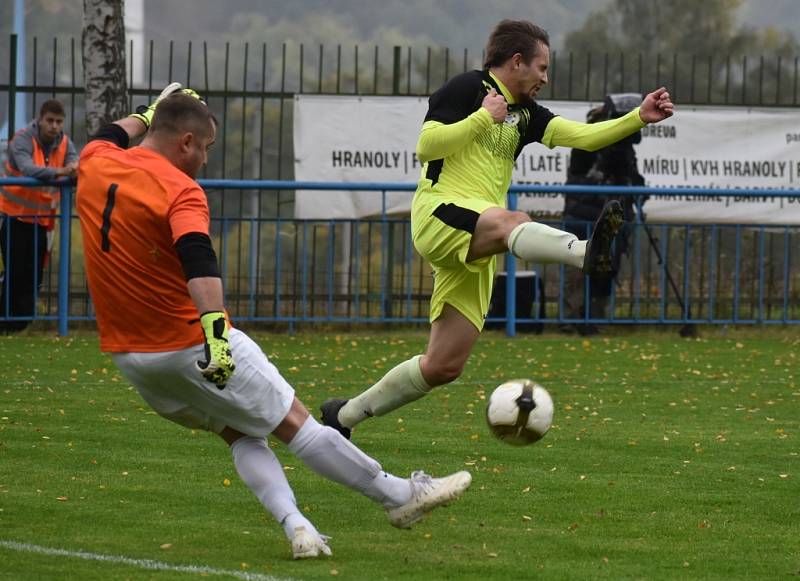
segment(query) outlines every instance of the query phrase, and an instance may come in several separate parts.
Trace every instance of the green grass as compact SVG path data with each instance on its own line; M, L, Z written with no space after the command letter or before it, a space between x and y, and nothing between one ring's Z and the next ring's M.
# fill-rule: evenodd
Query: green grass
M0 540L78 551L300 579L768 579L800 576L800 343L794 330L705 331L703 340L682 340L673 334L633 332L592 340L551 335L507 338L491 332L482 337L461 380L389 416L363 423L354 433L354 441L393 473L404 474L418 468L438 475L466 468L474 474L473 485L465 497L406 532L390 528L382 511L366 499L314 475L280 446L276 447L302 508L322 531L332 536L333 558L293 563L283 533L239 480L225 446L218 437L187 430L155 416L99 350L95 335L0 337ZM424 349L425 333L412 331L343 334L253 335L311 409L329 397L351 395L368 386L396 363ZM492 439L484 425L485 397L503 379L533 377L549 389L557 405L553 428L543 441L526 448L512 448ZM191 579L199 574L150 571L132 565L37 554L0 546L0 579Z

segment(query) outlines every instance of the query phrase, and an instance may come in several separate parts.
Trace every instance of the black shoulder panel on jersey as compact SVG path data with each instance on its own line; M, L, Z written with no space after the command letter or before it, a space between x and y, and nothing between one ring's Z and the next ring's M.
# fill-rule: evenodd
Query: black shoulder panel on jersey
M90 138L90 141L99 140L105 140L114 143L124 149L128 148L130 140L128 133L121 126L114 123L110 123L102 127L94 136Z
M526 133L521 141L525 143L541 142L548 124L556 115L547 108L540 105L534 101L528 108L530 115Z
M198 232L190 232L180 237L176 243L175 247L187 281L193 278L208 277L221 278L216 255L208 235Z
M484 83L484 72L475 70L460 74L446 82L442 87L432 94L429 100L429 107L424 121L436 121L446 124L455 123L465 118L475 111L480 108L483 99L488 91Z

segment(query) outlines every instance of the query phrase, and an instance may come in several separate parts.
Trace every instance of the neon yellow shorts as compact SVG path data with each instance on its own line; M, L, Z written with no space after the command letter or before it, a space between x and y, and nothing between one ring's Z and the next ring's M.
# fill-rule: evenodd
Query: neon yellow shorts
M444 305L449 304L461 313L481 332L488 312L496 266L496 258L492 256L469 262L466 259L477 219L482 212L498 205L489 201L443 196L427 192L415 196L412 208L412 237L416 249L434 268L434 289L431 299L429 319L432 323L441 315Z

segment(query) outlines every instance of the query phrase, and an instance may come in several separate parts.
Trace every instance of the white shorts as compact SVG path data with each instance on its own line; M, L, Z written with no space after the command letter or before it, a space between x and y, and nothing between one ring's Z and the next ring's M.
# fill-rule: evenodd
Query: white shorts
M203 378L195 363L205 359L203 344L179 351L151 353L113 353L112 358L125 377L133 384L146 402L160 415L185 427L220 433L226 426L253 437L265 437L275 429L287 415L294 398L294 391L258 346L243 332L232 328L228 335L236 369L223 390L219 390L215 384Z

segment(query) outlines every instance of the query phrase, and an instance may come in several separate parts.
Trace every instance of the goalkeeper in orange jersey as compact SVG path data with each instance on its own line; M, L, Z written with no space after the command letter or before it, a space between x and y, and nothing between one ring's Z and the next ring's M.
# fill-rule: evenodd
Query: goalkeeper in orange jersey
M299 510L282 466L264 439L271 433L316 473L358 491L385 508L391 525L406 529L431 510L461 495L471 483L470 473L462 471L443 478L433 478L417 470L407 480L384 472L379 464L332 429L319 425L295 396L294 391L257 345L244 333L232 327L224 309L222 280L209 234L210 220L206 196L194 178L206 161L217 132L216 119L195 93L173 82L150 107L104 127L84 149L80 158L76 205L82 228L87 278L99 325L101 350L111 353L114 362L155 412L181 425L218 434L230 447L239 476L283 528L291 543L294 558L310 558L332 554L326 539ZM140 146L128 149L129 141L147 132Z

